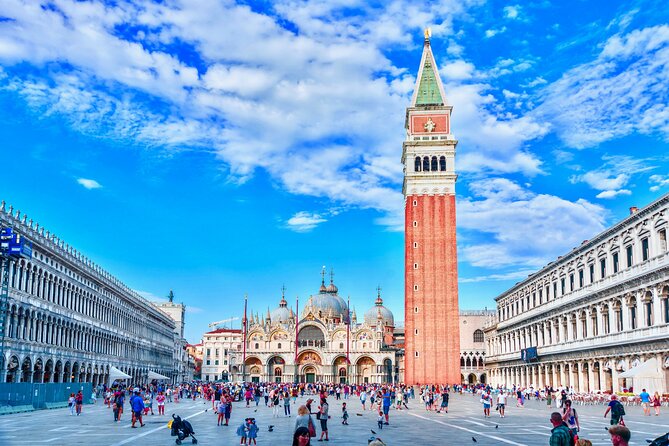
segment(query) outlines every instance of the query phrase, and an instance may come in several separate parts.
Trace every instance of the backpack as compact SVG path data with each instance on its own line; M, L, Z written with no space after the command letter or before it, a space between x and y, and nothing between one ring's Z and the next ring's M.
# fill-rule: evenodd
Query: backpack
M612 408L612 415L617 418L619 418L625 415L625 413L624 406L618 401L616 401Z
M578 440L578 436L577 435L573 430L569 429L568 432L569 432L569 436L570 446L576 446Z

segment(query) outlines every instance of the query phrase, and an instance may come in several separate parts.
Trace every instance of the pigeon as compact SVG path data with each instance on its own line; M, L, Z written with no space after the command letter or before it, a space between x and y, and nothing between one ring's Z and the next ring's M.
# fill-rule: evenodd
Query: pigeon
M498 425L497 426L496 424L495 429L498 429Z
M373 430L371 430L372 433L376 435L377 433Z
M356 416L361 416L362 418L363 414L357 413L356 413Z
M271 432L273 432L274 425L269 425L268 427L268 431Z
M474 442L478 442L477 441L475 437L472 437L472 441Z
M254 412L257 412L257 409L255 409Z

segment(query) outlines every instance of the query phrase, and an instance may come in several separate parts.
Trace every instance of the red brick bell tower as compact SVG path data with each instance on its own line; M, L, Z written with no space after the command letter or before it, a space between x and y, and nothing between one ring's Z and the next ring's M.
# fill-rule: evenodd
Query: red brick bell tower
M403 145L405 222L405 383L410 384L452 384L461 382L460 361L456 234L455 186L456 177L454 161L457 142L451 133L450 122L452 107L447 104L443 87L430 45L430 32L426 30L422 57L411 104L406 111L406 139Z

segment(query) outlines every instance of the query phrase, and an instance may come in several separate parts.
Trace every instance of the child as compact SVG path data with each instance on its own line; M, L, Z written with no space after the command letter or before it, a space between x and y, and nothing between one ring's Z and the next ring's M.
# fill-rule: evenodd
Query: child
M383 426L385 419L384 415L382 411L379 411L379 416L377 420L378 427L379 429L383 429Z
M254 418L249 418L250 421L248 425L248 436L249 440L248 442L249 446L250 446L252 441L254 445L257 445L256 440L259 429L257 426Z
M348 425L347 419L348 421L349 416L347 410L346 403L345 401L342 405L342 413L343 411L342 418L342 424L344 425Z
M162 391L161 391L156 398L156 399L158 406L159 415L164 415L165 402L166 398Z
M243 423L239 426L236 432L239 437L240 435L240 445L246 445L247 443L248 430L247 426L249 422L249 418L246 418Z

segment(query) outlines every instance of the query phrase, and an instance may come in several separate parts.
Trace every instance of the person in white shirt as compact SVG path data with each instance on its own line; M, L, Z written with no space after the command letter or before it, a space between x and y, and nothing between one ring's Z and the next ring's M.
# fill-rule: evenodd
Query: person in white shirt
M500 391L500 392L497 397L497 405L500 417L503 418L505 417L505 411L506 399L507 397L504 391Z

